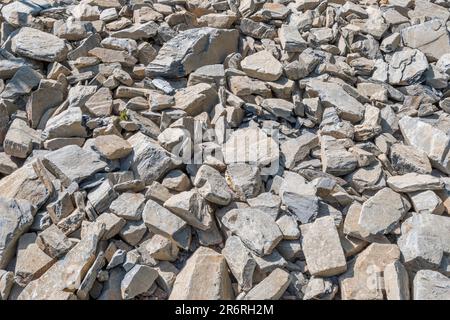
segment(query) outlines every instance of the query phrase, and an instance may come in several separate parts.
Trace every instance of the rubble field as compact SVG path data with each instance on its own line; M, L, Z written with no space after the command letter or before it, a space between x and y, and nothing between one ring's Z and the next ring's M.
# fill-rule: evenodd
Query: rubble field
M450 300L450 1L440 0L0 0L0 300L185 300L189 299L286 300Z

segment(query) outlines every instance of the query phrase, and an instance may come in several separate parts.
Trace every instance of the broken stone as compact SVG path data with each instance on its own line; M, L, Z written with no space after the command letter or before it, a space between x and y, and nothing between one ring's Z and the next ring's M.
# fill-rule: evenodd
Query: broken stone
M177 276L168 300L178 300L182 299L193 300L228 300L233 299L233 294L230 280L227 269L227 265L224 256L207 247L199 247L188 260L184 267Z
M282 234L274 220L265 213L257 209L235 209L230 211L221 219L224 226L239 237L246 246L257 254L263 256L271 253L274 248L282 238Z
M331 216L316 219L313 223L305 224L300 226L302 248L305 256L309 271L312 275L321 276L331 276L343 273L347 268L344 254L334 222ZM317 250L317 243L321 244L320 250Z

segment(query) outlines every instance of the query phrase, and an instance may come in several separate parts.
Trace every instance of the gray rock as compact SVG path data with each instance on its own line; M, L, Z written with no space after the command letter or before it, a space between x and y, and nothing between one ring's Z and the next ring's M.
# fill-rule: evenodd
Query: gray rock
M161 75L167 77L182 77L187 75L201 66L213 64L222 63L227 55L236 51L238 36L238 32L233 30L227 30L211 28L199 28L184 31L164 44L162 48L158 51L158 56L147 66L146 71L147 75L152 77ZM198 47L198 51L191 51L193 47ZM200 45L206 43L209 45L204 46Z
M309 272L313 275L320 276L332 276L346 272L347 266L344 254L334 222L332 217L324 217L322 218L316 219L314 223L304 224L300 226L302 247L305 257Z
M399 174L413 173L413 172L421 174L430 174L432 169L430 162L425 152L421 151L414 147L397 143L392 145L390 149L390 158L392 165L394 169Z
M450 226L450 219L445 216L440 216L433 214L422 213L424 214L416 214L406 220L402 225L402 234L398 240L398 244L404 258L405 266L413 270L426 269L437 269L440 265L444 254L448 254L450 250L448 241Z
M356 168L357 164L357 160L353 153L348 152L345 147L339 140L329 136L321 136L321 153L322 167L324 172L332 174L337 176L341 176L351 172Z
M0 217L1 234L0 241L0 268L2 269L6 267L14 254L16 244L22 234L26 232L33 222L33 217L35 213L35 209L30 202L23 200L19 200L3 198L0 198L0 203L2 215Z
M47 154L42 160L45 166L67 186L74 182L80 182L97 172L104 170L106 168L107 164L101 160L98 154L89 150L85 150L75 145L69 145Z
M22 27L12 38L11 48L13 52L21 56L37 60L48 62L61 61L67 57L68 50L63 40L51 34L35 29L27 27Z
M438 178L431 175L412 173L408 173L400 176L392 176L387 179L387 183L389 187L398 192L411 192L427 190L438 190L443 188L443 182Z
M312 80L307 83L306 92L313 97L318 96L324 107L334 107L340 117L353 123L360 121L363 117L364 113L364 108L362 104L348 93L339 85L335 83L325 82L317 80Z
M110 206L110 210L118 216L128 220L141 220L142 212L145 205L145 198L143 194L137 193L133 193L125 192L120 195L112 202Z
M280 299L283 294L286 290L290 282L290 278L289 273L280 268L277 268L269 274L269 276L259 283L251 290L248 293L244 298L246 300L276 300Z
M125 275L121 282L121 292L123 300L131 299L140 294L147 292L150 288L158 276L157 270L148 266L142 265L136 265L129 271Z
M232 163L227 166L226 177L227 183L240 199L244 201L249 198L253 198L257 196L260 192L262 183L259 168L256 166L244 163Z
M318 136L308 132L306 132L297 138L288 140L282 143L280 147L281 152L284 158L285 167L288 169L293 169L297 164L308 156L311 150L312 149L318 146L319 142Z
M450 300L450 280L445 276L438 272L430 270L421 270L414 276L413 287L413 300Z
M174 195L164 202L164 206L192 226L201 230L207 230L211 228L213 223L212 213L212 209L202 196L197 190L193 189L192 190L179 193Z
M53 117L49 119L44 130L43 135L48 139L66 137L86 137L87 134L86 129L83 125L83 117L81 109L76 107L68 109Z
M432 164L432 166L448 174L450 171L450 156L448 150L448 146L450 143L450 139L444 132L417 118L413 118L408 116L403 116L399 122L399 126L406 143L427 154Z
M409 300L410 296L409 279L407 271L403 265L398 260L387 265L384 270L384 283L386 294L388 300Z
M432 19L432 20L406 28L401 30L401 35L404 46L419 50L426 55L430 62L439 60L442 56L450 51L450 39L447 31L445 21L437 19Z
M259 210L250 208L248 209L234 209L225 214L225 215L221 220L224 226L239 237L246 246L260 256L264 256L270 254L275 247L282 238L282 234L274 220L265 213Z
M191 237L191 231L186 222L168 210L152 200L148 200L144 208L142 215L143 220L149 229L151 231L155 233L160 234L173 240L181 248L185 249L189 248Z
M393 85L408 85L418 83L422 75L429 67L426 56L419 50L415 49L404 48L403 50L395 52L390 61L389 66L389 83Z
M228 238L222 251L222 253L227 262L227 264L231 271L234 276L237 280L243 291L247 291L251 289L253 280L253 273L256 266L256 262L248 250L237 236L232 236Z
M207 200L213 203L221 205L226 205L230 203L232 195L230 190L225 179L218 171L211 167L207 165L202 165L196 173L193 185L198 188L198 192Z
M383 188L377 192L374 196L370 198L363 204L358 223L362 229L367 230L370 235L387 234L391 232L397 225L397 224L409 210L411 206L407 200L399 194L393 191L389 188Z
M277 219L280 209L281 200L280 197L269 192L259 194L257 197L247 199L247 203L253 208L263 211L274 219Z
M140 178L147 185L160 178L173 167L173 162L169 153L158 145L150 138L142 133L137 133L127 140L133 147L133 151L124 161L128 164L130 169L134 172L136 178Z

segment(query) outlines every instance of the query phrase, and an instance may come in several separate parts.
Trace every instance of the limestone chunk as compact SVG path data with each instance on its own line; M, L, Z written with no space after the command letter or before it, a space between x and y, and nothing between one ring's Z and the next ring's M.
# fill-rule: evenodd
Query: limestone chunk
M305 224L300 226L302 248L305 256L309 271L312 275L321 276L331 276L343 273L347 268L345 257L334 222L332 217L317 218L313 223Z
M228 300L233 299L233 294L230 280L227 269L227 264L224 257L220 254L209 248L203 247L199 247L188 260L184 267L177 276L168 300Z
M237 235L248 248L260 256L269 255L282 238L282 234L274 220L265 213L257 209L252 209L234 209L225 214L225 216L221 219L223 224L233 233Z
M244 298L246 300L279 300L289 285L290 281L289 273L280 268L277 268L267 277L246 294Z

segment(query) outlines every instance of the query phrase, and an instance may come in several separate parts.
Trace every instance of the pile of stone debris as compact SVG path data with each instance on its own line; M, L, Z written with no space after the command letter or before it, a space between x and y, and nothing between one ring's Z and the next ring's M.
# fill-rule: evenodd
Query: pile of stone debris
M450 299L450 55L449 32L450 2L443 0L103 0L2 0L0 6L0 275L0 299L444 299Z

